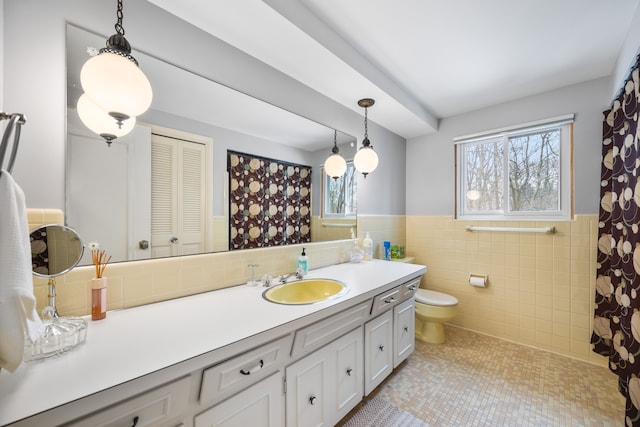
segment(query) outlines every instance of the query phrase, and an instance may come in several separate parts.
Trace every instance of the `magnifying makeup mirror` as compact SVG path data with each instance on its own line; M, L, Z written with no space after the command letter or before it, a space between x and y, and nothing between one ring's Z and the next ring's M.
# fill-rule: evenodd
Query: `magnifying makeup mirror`
M45 330L41 337L34 342L26 344L24 356L25 361L45 358L68 350L85 341L87 330L87 319L76 317L59 317L56 306L56 299L55 278L72 270L80 261L84 252L84 246L80 237L74 230L67 226L55 224L47 224L39 227L31 231L30 238L32 257L32 271L35 276L48 278L48 300L49 304L43 311Z

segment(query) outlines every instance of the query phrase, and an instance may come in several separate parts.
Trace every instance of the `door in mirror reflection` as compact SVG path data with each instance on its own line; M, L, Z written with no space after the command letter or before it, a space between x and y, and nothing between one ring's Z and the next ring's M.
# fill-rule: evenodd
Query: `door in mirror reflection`
M206 169L206 145L201 143L154 134L152 138L151 185L152 190L151 203L151 246L152 258L202 253L207 251L205 207Z
M130 134L118 139L109 146L98 136L87 132L78 127L70 126L68 135L67 168L66 220L88 241L96 241L113 256L113 261L133 260L149 258L149 251L139 249L139 240L150 240L150 203L151 199L150 172L151 130L144 126L136 126ZM80 265L91 265L90 254L85 254Z

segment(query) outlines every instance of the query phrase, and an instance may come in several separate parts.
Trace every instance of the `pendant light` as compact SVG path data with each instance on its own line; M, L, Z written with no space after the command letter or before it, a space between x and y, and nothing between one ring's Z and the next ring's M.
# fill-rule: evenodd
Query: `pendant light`
M84 91L96 105L114 119L121 128L126 120L144 113L150 107L153 96L151 86L148 79L139 68L137 61L131 54L131 46L124 36L125 32L122 26L123 11L122 0L117 0L117 21L115 25L116 33L108 39L105 48L100 49L99 54L89 59L84 65L81 71L81 84Z
M365 108L364 134L364 138L362 142L362 147L359 149L354 158L354 165L357 171L363 174L366 180L367 175L375 170L378 164L378 155L373 149L368 138L368 126L367 109L376 103L374 99L366 98L358 101L358 106Z
M104 138L106 143L110 146L114 139L126 135L134 128L136 121L135 117L128 119L120 126L108 113L101 109L88 97L84 92L79 99L77 105L77 112L81 120L87 128Z
M337 132L338 131L334 130L334 146L332 150L333 154L329 156L326 160L324 164L324 168L327 175L331 176L332 178L337 179L343 175L346 171L347 165L345 159L339 154L339 150L337 146Z

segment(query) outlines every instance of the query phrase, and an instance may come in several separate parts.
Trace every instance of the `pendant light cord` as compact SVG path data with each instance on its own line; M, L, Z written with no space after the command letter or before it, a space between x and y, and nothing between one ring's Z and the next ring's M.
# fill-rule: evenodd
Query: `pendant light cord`
M118 0L117 5L117 21L114 27L117 33L124 36L125 32L124 29L122 25L123 15L123 4L122 0Z
M364 123L365 127L364 138L367 139L368 139L368 119L367 117L368 107L365 107L365 121Z

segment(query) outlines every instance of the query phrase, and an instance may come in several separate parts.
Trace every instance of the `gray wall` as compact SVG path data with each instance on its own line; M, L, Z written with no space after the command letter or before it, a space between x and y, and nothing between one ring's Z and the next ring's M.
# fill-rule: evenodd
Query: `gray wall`
M602 112L610 103L610 78L602 78L529 97L441 120L438 132L407 141L406 159L407 173L407 215L455 215L455 173L453 137L461 136L575 112L574 137L574 188L575 214L598 213L599 195L602 119Z
M4 17L2 29L5 40L3 79L4 90L2 104L5 109L27 114L28 124L24 127L20 150L13 174L25 192L28 207L64 208L65 111L66 107L65 60L65 26L67 22L98 33L111 35L115 19L115 6L113 2L98 0L66 0L62 2L43 0L4 1ZM274 69L217 39L206 34L143 0L126 1L124 25L128 39L136 49L238 90L346 133L362 138L363 126L362 112L356 112L342 106ZM375 124L375 106L369 111L371 119L369 130L370 139L381 158L379 167L360 188L358 212L372 214L403 214L405 207L404 175L405 143L404 139Z

